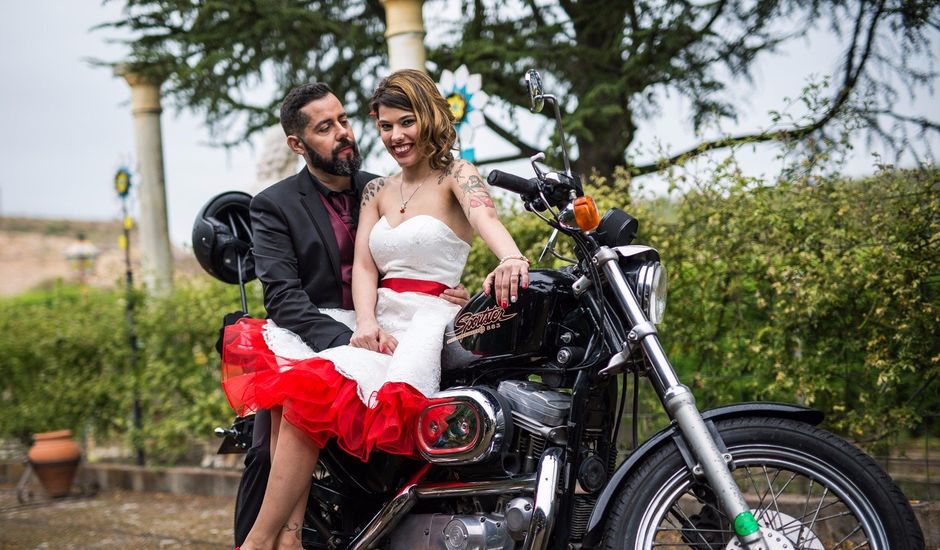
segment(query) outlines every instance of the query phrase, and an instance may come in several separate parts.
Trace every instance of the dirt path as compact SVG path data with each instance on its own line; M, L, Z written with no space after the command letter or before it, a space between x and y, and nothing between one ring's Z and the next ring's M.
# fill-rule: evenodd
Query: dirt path
M197 550L232 548L232 534L231 530L233 499L228 498L128 492L104 492L92 498L63 500L41 505L18 505L13 486L0 487L0 550L64 549L128 549L139 550L181 548Z

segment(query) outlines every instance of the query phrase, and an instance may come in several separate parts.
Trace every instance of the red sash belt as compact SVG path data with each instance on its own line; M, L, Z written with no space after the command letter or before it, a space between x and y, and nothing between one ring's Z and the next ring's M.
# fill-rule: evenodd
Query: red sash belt
M438 296L450 287L445 284L433 281L407 278L383 278L378 286L381 288L387 288L396 292L415 292Z

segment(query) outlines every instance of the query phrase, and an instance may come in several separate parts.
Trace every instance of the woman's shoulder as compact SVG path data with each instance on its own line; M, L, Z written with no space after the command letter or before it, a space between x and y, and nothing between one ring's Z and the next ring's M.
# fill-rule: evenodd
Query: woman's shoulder
M383 188L395 178L398 174L386 177L376 177L364 185L361 195L361 201L363 205L370 202L379 195Z
M455 183L458 185L464 184L471 178L481 178L479 172L475 165L464 159L455 159L443 170L439 177L439 183Z

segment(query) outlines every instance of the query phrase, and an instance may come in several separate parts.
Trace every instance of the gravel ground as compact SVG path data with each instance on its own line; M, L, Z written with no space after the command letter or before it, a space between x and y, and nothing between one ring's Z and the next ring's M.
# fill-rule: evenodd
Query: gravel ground
M161 549L232 549L232 511L235 500L230 498L114 491L103 492L91 498L71 498L20 505L17 501L14 486L0 486L0 550L27 550L40 549L59 550L110 549L117 548L138 550Z

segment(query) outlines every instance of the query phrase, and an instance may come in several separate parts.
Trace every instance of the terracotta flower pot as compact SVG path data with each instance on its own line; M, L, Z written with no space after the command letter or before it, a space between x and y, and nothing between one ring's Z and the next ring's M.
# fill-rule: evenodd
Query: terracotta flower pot
M40 482L50 497L60 497L69 494L81 457L81 452L79 446L71 437L71 431L66 430L34 434L34 443L27 453L27 458Z

